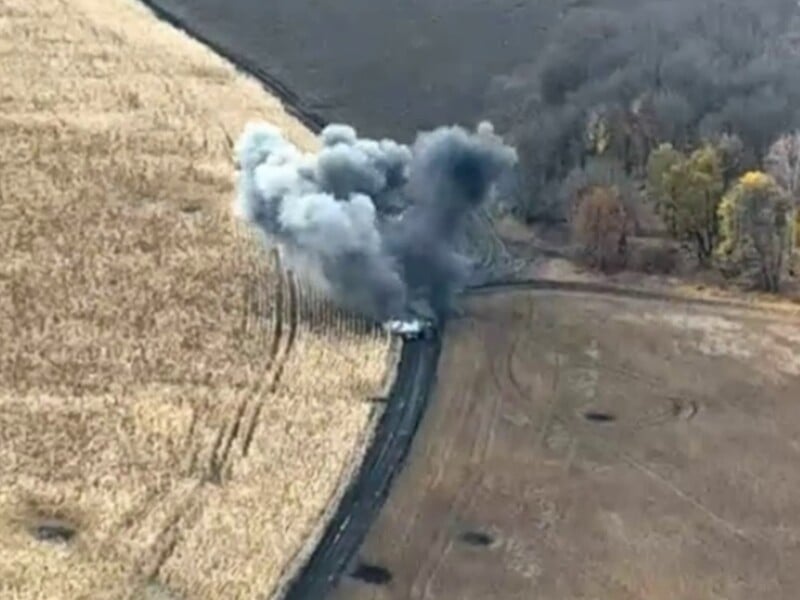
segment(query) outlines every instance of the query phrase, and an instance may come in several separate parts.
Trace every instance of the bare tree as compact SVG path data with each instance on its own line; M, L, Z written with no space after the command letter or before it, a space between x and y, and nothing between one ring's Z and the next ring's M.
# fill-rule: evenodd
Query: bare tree
M800 129L780 137L771 146L765 160L766 171L783 187L793 200L794 204L798 204L800 193Z
M792 241L793 251L790 256L790 271L795 272L797 262L794 249L800 246L800 195L800 129L780 136L772 145L765 159L766 170L787 193L791 201L791 212L790 219L795 229Z

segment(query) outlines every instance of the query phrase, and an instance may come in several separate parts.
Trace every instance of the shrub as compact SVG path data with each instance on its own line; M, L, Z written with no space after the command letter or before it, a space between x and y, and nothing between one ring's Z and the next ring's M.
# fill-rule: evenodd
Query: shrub
M631 238L628 243L628 256L626 264L627 268L633 271L656 275L670 275L677 272L681 262L681 255L679 246L674 241L666 239L644 238Z
M640 194L636 184L624 171L623 165L614 158L603 156L596 156L588 159L583 167L572 170L561 185L559 196L559 203L564 207L569 221L573 221L581 201L586 193L597 187L615 188L620 199L624 206L632 227L636 228L638 224L637 208L640 202Z

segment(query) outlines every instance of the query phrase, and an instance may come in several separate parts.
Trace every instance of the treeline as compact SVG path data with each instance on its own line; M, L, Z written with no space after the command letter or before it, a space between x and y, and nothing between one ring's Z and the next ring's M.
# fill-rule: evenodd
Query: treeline
M522 164L515 209L525 220L569 220L588 240L600 221L618 230L617 242L595 240L600 264L623 249L638 201L654 203L672 235L691 246L702 265L716 264L732 275L756 265L764 288L776 290L780 283L776 273L786 268L797 190L792 173L800 125L800 8L795 0L652 0L643 2L617 2L616 8L582 8L569 11L534 64L521 121L514 130Z
M782 278L790 268L793 249L800 241L797 200L800 189L800 131L779 137L765 157L765 170L742 170L742 145L738 138L723 135L717 142L706 142L690 152L682 152L669 143L662 144L649 154L644 187L639 198L632 198L630 190L606 179L589 179L576 189L569 218L576 239L582 247L585 258L602 271L623 265L627 258L627 239L635 232L637 210L643 202L651 203L672 236L690 248L701 267L717 267L728 277L745 276L753 279L766 291L779 291Z

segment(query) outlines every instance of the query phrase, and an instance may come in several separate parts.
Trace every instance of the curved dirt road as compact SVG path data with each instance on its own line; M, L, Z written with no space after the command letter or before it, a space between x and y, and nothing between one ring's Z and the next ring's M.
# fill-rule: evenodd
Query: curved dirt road
M335 515L328 525L322 538L307 564L291 583L283 597L287 600L301 600L325 597L348 567L384 502L395 476L399 472L425 409L430 391L433 385L440 346L439 339L429 341L414 341L405 343L394 384L387 400L387 405L357 476L346 492Z

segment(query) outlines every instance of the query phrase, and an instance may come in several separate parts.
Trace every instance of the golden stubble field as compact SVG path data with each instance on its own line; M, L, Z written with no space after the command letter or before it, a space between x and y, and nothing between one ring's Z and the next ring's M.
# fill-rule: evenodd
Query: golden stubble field
M282 127L291 141L310 149L316 138L284 112L280 104L205 48L159 21L133 0L1 0L0 5L0 409L0 597L9 599L256 598L276 588L310 547L322 521L365 446L374 409L361 399L379 392L390 376L392 357L389 341L358 320L338 313L281 270L276 257L257 247L229 216L235 180L230 143L249 119L265 119Z

